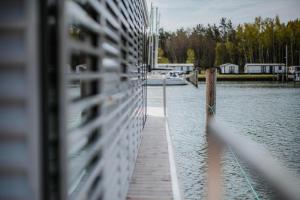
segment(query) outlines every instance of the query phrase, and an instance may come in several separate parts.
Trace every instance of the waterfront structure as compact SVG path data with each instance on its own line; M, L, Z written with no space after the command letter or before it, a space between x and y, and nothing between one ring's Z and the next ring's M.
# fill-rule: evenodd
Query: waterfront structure
M169 64L159 64L157 65L157 69L164 70L176 71L184 73L188 73L194 70L194 64L190 63L171 63Z
M220 65L220 72L223 74L239 74L239 66L235 64L227 63L228 64L224 64Z
M288 72L291 74L295 74L295 73L300 71L300 66L291 66L288 68Z
M294 80L294 81L299 82L300 80L300 66L290 66L289 68L289 72Z
M299 82L300 82L300 72L299 70L296 74L295 72L294 81Z
M286 73L286 64L280 63L246 63L244 69L244 73L249 74L281 74Z
M20 1L2 0L0 8L1 15L0 24L1 31L0 44L0 139L0 199L13 199L44 200L48 199L65 200L69 199L76 200L98 199L107 200L122 200L126 198L142 137L142 131L146 121L147 28L148 22L147 4L145 0L83 1L68 0L52 1L24 0Z
M140 148L143 131L147 117L146 101L147 91L146 86L147 64L146 60L147 22L147 13L145 0L128 0L78 1L26 0L20 1L3 0L0 9L1 14L0 25L1 32L0 43L0 135L1 139L0 146L0 199L57 200L87 200L91 199L112 200L126 200L134 168L142 171L136 171L137 179L133 179L134 186L130 195L145 193L155 199L172 199L175 169L169 171L170 165L175 166L175 162L169 162L167 154L171 151L171 137L166 134L168 127L161 113L153 112L158 118L152 118L152 126L148 126L144 142L152 142ZM233 142L243 147L243 140L229 134L218 134L221 139ZM208 104L207 111L215 114L216 102ZM268 164L260 168L270 171L277 165ZM248 157L253 162L253 157L266 155L258 151ZM227 146L232 146L245 157L246 152L227 142ZM269 180L278 180L289 189L284 177ZM141 162L136 162L139 148L141 151ZM211 90L211 99L215 99L216 92ZM259 157L258 162L263 164L264 157ZM145 195L141 195L138 199L145 199ZM254 146L246 146L246 151ZM273 173L278 176L286 173ZM211 135L219 131L211 131ZM209 80L216 80L215 76ZM153 188L148 187L149 182ZM211 170L217 172L222 170Z
M291 66L288 68L289 78L289 79L293 79L294 81L299 82L300 80L300 66Z

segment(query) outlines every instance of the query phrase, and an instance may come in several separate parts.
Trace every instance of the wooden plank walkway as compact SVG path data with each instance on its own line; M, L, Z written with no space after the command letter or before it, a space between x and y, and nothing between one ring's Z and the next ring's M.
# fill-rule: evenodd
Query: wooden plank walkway
M147 122L144 130L142 142L139 152L135 169L133 177L131 182L127 199L130 200L169 200L173 199L171 176L169 160L168 145L166 133L166 129L165 118L160 116L148 116Z

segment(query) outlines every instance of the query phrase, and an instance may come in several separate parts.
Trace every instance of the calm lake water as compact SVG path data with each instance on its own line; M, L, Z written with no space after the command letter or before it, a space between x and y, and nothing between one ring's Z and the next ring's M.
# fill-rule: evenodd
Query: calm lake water
M300 174L300 86L295 88L291 85L261 82L219 82L217 86L217 120L222 121L242 135L246 135L266 147L274 157L281 161L292 171ZM179 177L184 193L186 199L199 199L205 195L206 163L206 153L207 149L206 138L204 133L205 111L205 86L202 82L198 90L190 85L186 86L167 87L167 108L169 127L175 151L176 161ZM225 199L256 199L232 154L228 152L224 154L223 163L225 194ZM274 199L272 192L260 178L254 173L250 172L242 162L241 164L260 199ZM149 106L158 106L162 104L159 99L152 97L159 96L162 92L161 87L149 87L148 91L149 99Z

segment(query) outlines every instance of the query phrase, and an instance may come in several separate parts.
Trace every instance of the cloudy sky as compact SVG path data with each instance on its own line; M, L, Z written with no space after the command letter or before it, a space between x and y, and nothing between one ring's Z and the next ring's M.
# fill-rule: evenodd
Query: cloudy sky
M221 17L225 17L230 18L235 25L239 23L252 22L256 16L269 17L274 17L278 14L283 21L287 21L293 19L300 18L300 0L147 0L148 6L153 2L153 5L159 7L161 15L161 26L167 30L174 30L181 27L191 27L197 24L219 23Z

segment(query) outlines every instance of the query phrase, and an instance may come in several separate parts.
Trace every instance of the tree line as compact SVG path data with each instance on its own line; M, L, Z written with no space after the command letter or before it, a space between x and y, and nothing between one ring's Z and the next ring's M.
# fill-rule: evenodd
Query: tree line
M160 36L159 63L194 63L196 67L207 68L217 66L226 63L233 63L243 67L247 63L286 63L286 44L288 48L288 65L300 65L300 19L290 21L286 23L282 23L277 15L275 18L265 18L257 17L253 23L244 23L234 27L230 19L222 18L219 24L209 24L206 26L200 24L188 29L181 28L173 32L164 31L164 29L160 29Z

